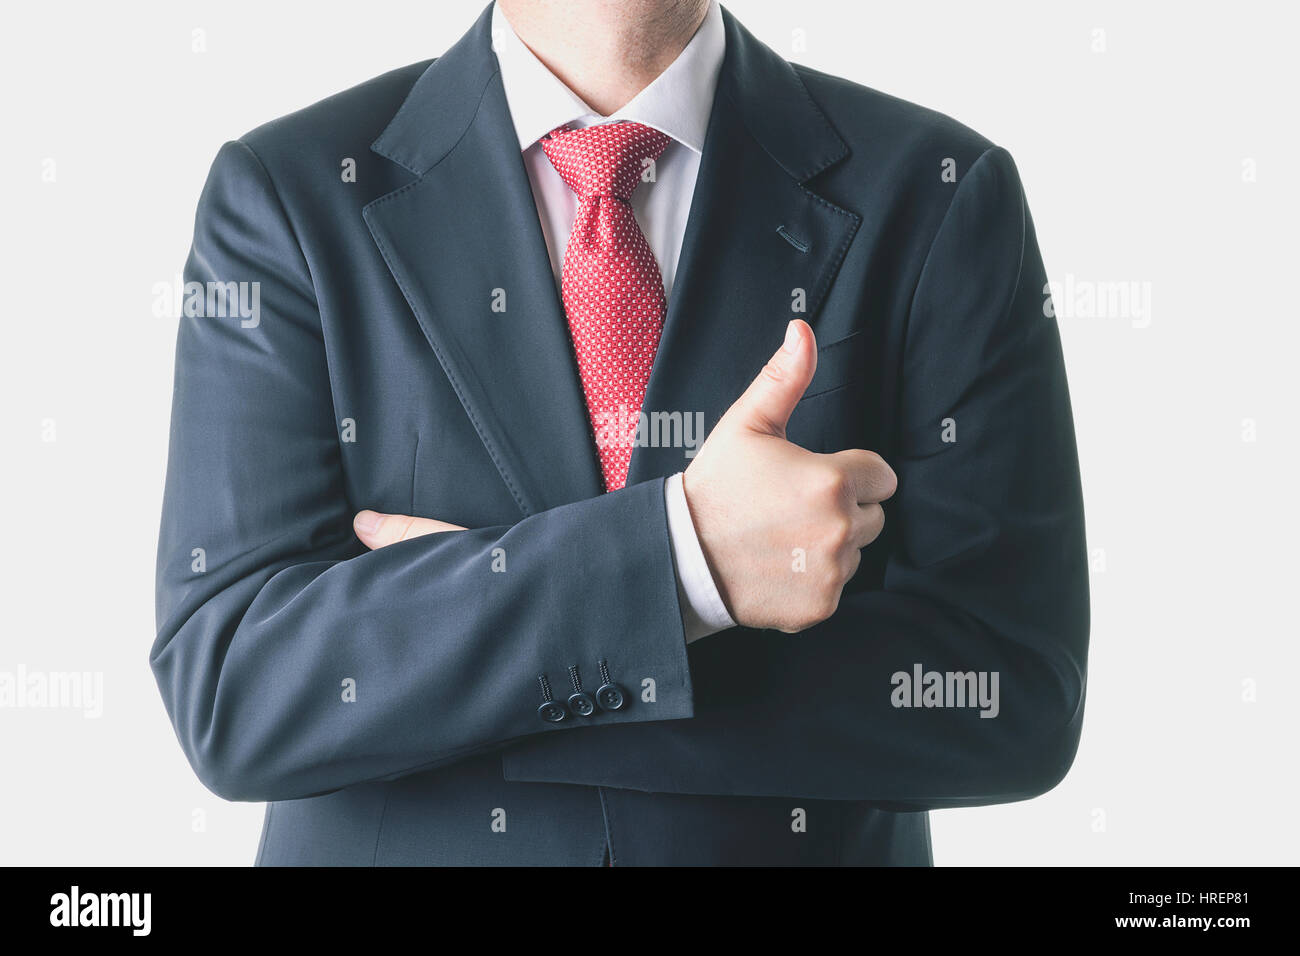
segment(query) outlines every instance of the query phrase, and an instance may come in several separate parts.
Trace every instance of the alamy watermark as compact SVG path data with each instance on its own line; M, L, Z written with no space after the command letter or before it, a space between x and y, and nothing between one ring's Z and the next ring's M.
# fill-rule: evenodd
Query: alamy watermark
M1080 319L1116 319L1129 321L1133 328L1142 329L1151 325L1151 302L1152 284L1148 281L1124 280L1087 280L1068 273L1061 282L1049 281L1043 288L1044 299L1043 312L1047 318Z
M247 329L257 328L260 324L260 281L209 281L205 283L195 281L185 282L182 276L176 275L172 282L158 282L153 285L153 314L159 318L239 318L241 327Z
M81 710L84 717L93 719L101 717L103 712L103 672L59 672L29 671L24 664L19 664L16 671L0 671L0 709L58 709Z
M58 927L130 927L134 936L148 936L151 931L151 893L82 893L78 885L73 885L68 893L57 893L51 896L50 926Z
M899 671L891 675L891 705L896 708L979 708L981 718L996 718L1000 711L999 688L999 672L976 671L954 672L925 671L921 663L914 663L911 672Z
M593 419L596 445L600 448L627 447L682 448L687 459L695 457L706 436L704 412L656 411L648 413L642 410L635 415L631 414L627 405L620 403L616 409L596 413Z

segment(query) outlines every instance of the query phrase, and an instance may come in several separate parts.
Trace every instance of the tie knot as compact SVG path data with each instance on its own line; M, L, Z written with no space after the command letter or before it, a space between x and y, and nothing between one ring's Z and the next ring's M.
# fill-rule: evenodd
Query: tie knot
M670 137L655 129L636 122L617 122L577 129L561 126L541 141L542 148L559 175L580 199L601 195L611 195L623 200L629 200L649 163L657 160L670 141Z

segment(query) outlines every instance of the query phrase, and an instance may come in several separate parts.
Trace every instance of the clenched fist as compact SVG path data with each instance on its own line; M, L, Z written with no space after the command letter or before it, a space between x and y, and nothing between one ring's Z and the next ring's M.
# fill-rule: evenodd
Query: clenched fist
M737 624L794 633L815 625L835 613L843 587L859 567L861 549L871 543L883 528L884 516L880 503L895 493L896 475L878 454L857 448L827 455L810 452L785 440L786 422L814 376L817 346L810 326L797 319L788 326L785 343L713 430L683 477L685 493L701 546L726 607ZM803 570L797 570L796 548L804 550Z

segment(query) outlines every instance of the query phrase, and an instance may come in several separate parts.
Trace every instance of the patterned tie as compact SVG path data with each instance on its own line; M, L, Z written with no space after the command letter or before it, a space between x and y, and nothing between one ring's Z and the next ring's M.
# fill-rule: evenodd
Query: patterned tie
M607 491L625 486L638 419L661 334L665 312L665 297L659 268L630 207L630 198L645 171L670 143L669 136L639 123L620 122L577 129L562 126L540 141L547 158L579 199L578 213L565 251L561 284L562 297Z

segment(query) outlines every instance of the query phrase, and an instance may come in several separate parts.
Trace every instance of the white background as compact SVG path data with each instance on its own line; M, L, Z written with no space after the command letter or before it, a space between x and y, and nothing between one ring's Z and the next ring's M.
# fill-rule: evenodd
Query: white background
M729 9L783 55L953 115L1011 151L1022 174L1051 278L1150 283L1152 311L1146 328L1123 316L1062 319L1094 566L1092 646L1084 739L1072 773L1054 792L1029 803L933 814L936 863L1296 863L1296 539L1296 303L1290 292L1297 261L1295 18L1284 3L888 3L734 0ZM105 711L97 721L70 710L0 709L0 862L43 864L250 864L263 808L221 802L196 782L168 725L146 658L154 635L152 585L170 403L175 322L153 316L153 287L181 270L200 188L219 145L255 126L389 69L439 54L465 31L486 2L159 2L9 4L0 41L3 330L4 528L0 670L102 671ZM193 30L205 30L207 52L191 52Z

